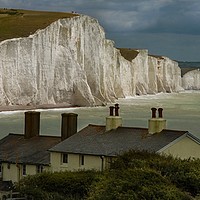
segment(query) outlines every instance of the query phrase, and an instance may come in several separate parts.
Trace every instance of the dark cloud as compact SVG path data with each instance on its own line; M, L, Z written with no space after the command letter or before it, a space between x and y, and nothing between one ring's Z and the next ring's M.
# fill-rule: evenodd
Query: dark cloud
M157 33L112 33L111 36L108 32L107 37L111 38L112 37L114 39L116 47L124 47L140 49L148 49L149 53L150 54L167 56L168 57L175 60L186 61L199 61L199 58L200 36L194 35L175 34L165 33L161 34Z
M200 18L200 4L195 1L191 1L191 3L184 1L172 1L174 2L166 6L161 9L159 17L153 26L143 30L141 30L145 32L160 33L171 33L186 34L199 35L200 33L200 28L199 24Z
M198 54L200 51L200 5L199 0L118 0L55 0L57 1L49 0L0 0L0 7L19 8L37 10L66 11L75 11L80 13L89 15L98 19L100 23L104 28L109 38L114 40L117 46L142 48L146 48L150 50L150 53L165 55L180 60L193 60L195 61L200 60Z

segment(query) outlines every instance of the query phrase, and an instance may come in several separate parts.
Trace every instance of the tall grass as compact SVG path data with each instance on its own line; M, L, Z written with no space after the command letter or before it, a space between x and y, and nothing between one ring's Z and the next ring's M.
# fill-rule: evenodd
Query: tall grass
M56 21L61 18L68 18L72 17L77 16L77 14L69 13L54 12L36 11L26 10L8 9L2 8L4 9L0 9L0 42L7 39L22 37L26 37L33 33L39 29L41 29L45 28L53 22Z

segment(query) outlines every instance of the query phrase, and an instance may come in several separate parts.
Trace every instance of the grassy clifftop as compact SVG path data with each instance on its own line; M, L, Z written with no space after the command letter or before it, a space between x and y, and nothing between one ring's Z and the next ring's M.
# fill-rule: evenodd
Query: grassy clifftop
M120 52L123 57L131 62L138 54L139 52L136 50L128 48L119 48Z
M2 41L8 39L20 37L26 37L35 32L36 30L45 28L50 24L55 21L61 18L68 18L72 17L77 16L77 14L67 13L55 12L35 11L26 10L10 9L0 8L0 41Z

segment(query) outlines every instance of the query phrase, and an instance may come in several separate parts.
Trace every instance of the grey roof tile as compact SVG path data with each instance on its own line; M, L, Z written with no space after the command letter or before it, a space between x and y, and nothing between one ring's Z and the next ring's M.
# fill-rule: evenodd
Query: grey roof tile
M9 135L0 140L0 161L3 162L19 163L34 164L41 164L48 165L50 162L50 154L48 150L50 148L57 144L61 141L61 137L47 136L36 136L29 139L24 139L24 135L14 134L9 134Z
M105 126L93 125L88 125L88 126L69 138L63 141L50 149L50 151L58 152L71 153L83 154L98 155L111 156L115 156L123 152L131 149L140 150L146 150L156 152L158 151L178 138L182 136L188 132L186 131L182 131L164 130L160 133L151 135L148 134L148 129L142 128L120 127L116 129L105 132Z

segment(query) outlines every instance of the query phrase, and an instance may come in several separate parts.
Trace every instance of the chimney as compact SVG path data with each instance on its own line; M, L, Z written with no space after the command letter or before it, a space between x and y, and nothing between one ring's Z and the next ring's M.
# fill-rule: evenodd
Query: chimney
M109 107L110 109L110 116L106 117L106 131L107 131L118 128L118 127L122 126L122 119L119 115L119 104L115 104L115 106L111 106ZM114 114L115 112L115 116Z
M63 113L62 116L61 131L61 137L62 141L68 138L74 134L77 133L77 118L78 114L72 113Z
M156 113L157 109L155 108L151 108L152 112L152 117L153 118L149 119L148 130L150 134L159 133L164 129L166 129L166 121L167 120L163 119L163 108L158 108L158 118L156 118Z
M114 111L115 107L113 106L111 106L109 107L110 111L110 116L114 116Z
M115 116L119 116L119 104L115 104Z
M158 108L159 118L163 118L163 113L162 115L163 109L164 108Z
M156 118L156 113L157 109L155 108L151 108L152 112L152 118Z
M27 111L29 112L25 112L25 138L27 139L31 138L35 136L39 136L40 126L40 112L32 111Z

